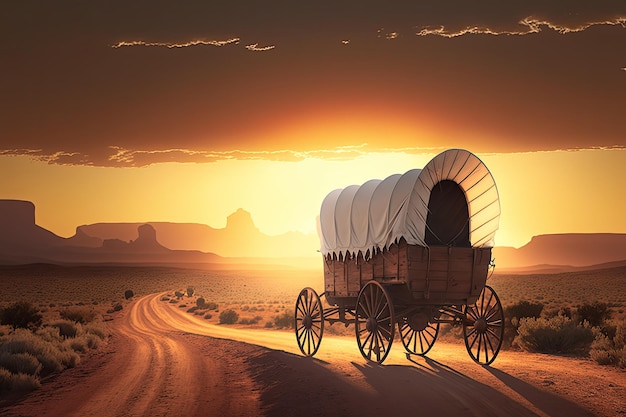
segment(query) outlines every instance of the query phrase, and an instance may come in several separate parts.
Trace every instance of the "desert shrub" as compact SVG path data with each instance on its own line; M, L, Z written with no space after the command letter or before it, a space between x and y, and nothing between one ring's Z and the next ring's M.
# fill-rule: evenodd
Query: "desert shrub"
M108 327L104 323L100 322L93 322L86 325L82 326L83 332L87 334L91 334L96 336L102 340L110 335L110 331Z
M275 327L280 329L283 328L295 328L295 314L293 310L285 310L284 312L274 317L273 321Z
M59 321L50 325L53 327L58 328L60 336L64 338L72 338L76 337L78 330L75 322L69 321Z
M40 381L36 376L23 373L13 373L6 369L0 367L0 394L9 391L31 391L40 387Z
M174 293L177 298L181 298L184 297L184 293L180 291L175 291Z
M544 353L580 353L582 350L586 352L594 338L594 334L592 330L589 326L582 326L567 317L561 316L556 316L550 319L540 318L524 318L520 319L518 331L518 336L514 339L514 343L525 351Z
M504 327L503 348L507 348L511 347L513 340L517 336L520 319L525 318L539 318L543 310L544 306L542 303L533 303L523 300L504 308L504 321L505 319Z
M166 296L162 296L160 300L163 301L170 301L170 298Z
M187 313L194 313L197 309L198 311L198 307L196 306L194 306L192 307L188 309L187 308Z
M219 319L219 323L222 324L236 324L239 318L239 314L235 311L232 309L226 309L220 313Z
M203 308L205 307L206 301L203 297L200 297L196 300L196 304L198 308Z
M82 353L86 353L88 350L88 342L86 338L82 336L81 337L77 337L69 339L64 342L67 348L68 348L75 352Z
M217 310L219 307L217 303L213 302L209 302L205 304L205 308L209 310Z
M61 318L75 322L79 323L84 324L91 322L96 318L96 312L89 308L81 307L65 308L59 312L61 317Z
M129 289L130 290L126 290L124 294L125 299L127 300L133 297L134 296L134 292L133 291Z
M38 375L42 367L39 361L34 356L29 353L18 353L14 354L7 352L0 352L0 368L4 368L14 374L23 373L21 374Z
M42 338L25 329L18 329L9 336L0 338L0 352L7 352L13 354L28 353L35 357L42 365L41 374L44 375L62 371L64 368L73 367L80 362L80 357L76 353L66 349L62 346Z
M249 311L250 307L248 305L244 305L243 307L242 305L242 311Z
M578 323L588 322L592 327L598 327L602 325L606 320L610 319L611 315L611 311L610 311L607 303L596 302L590 303L586 303L578 306L575 316Z
M123 308L124 307L120 304L116 304L115 306L114 304L113 310L114 312L121 311Z
M177 303L180 301L176 299L171 299L169 302L173 304Z
M250 325L257 324L261 319L262 321L262 317L258 316L257 316L253 318L243 318L239 320L239 324Z
M187 293L188 297L192 297L195 291L193 287L189 286L187 289Z
M207 319L207 320L212 318L212 314L208 313L204 315L204 318Z
M267 321L264 326L266 328L273 328L274 324L272 321Z
M42 316L37 308L29 302L25 301L19 301L7 307L0 311L0 324L12 326L13 329L20 328L29 328L34 329L39 327L42 322Z
M623 322L616 326L615 335L612 337L608 336L602 332L597 332L595 339L591 345L590 352L590 357L600 365L614 365L622 368L626 368L626 319Z

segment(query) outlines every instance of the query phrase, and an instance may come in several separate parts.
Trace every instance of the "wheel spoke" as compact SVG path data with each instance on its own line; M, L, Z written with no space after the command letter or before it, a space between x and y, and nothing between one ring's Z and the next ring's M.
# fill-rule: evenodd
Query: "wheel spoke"
M393 312L393 306L385 289L377 281L370 281L362 287L357 300L355 312L355 331L357 339L357 343L363 357L370 361L381 363L384 361L389 351L394 338L395 322ZM400 333L406 335L410 334L410 326L403 324L399 328Z
M324 320L324 315L322 305L319 297L313 289L309 288L304 288L300 293L296 301L295 316L295 333L299 348L302 353L307 356L313 356L317 351L323 336Z
M486 365L491 364L495 359L500 349L502 342L504 330L503 321L503 311L502 306L498 297L491 287L485 286L475 305L466 307L465 311L466 319L463 324L466 348L474 361ZM479 330L474 326L478 326Z

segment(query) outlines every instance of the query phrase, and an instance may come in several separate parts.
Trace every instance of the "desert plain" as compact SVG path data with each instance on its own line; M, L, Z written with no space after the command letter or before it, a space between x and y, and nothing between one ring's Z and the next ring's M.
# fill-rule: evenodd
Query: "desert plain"
M96 349L85 352L76 366L42 379L40 388L27 393L4 393L0 398L0 416L45 416L88 415L133 416L150 415L221 416L316 416L329 415L360 416L399 415L480 416L612 416L626 414L626 372L619 367L599 365L586 355L531 353L512 348L503 349L491 367L475 364L466 352L463 340L454 336L454 329L442 329L439 338L427 356L406 355L400 340L395 340L390 354L383 365L370 364L360 355L351 326L327 325L318 353L313 358L301 356L292 328L283 328L281 318L292 316L298 291L307 286L322 292L322 271L282 267L257 269L219 269L111 266L56 266L38 265L0 267L2 304L26 299L41 309L45 322L57 320L62 309L82 308L94 311L111 333ZM499 293L504 307L523 300L543 303L547 311L576 306L586 302L601 301L609 305L613 320L624 320L626 304L625 266L605 269L547 274L493 274L487 283ZM234 324L220 324L220 313L232 309L239 316ZM198 298L202 298L210 308L198 308ZM126 300L125 290L133 290L133 296Z

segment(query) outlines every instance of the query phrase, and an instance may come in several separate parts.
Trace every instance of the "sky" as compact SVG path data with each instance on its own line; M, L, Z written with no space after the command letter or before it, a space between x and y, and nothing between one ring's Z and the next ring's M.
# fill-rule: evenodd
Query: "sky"
M37 205L37 223L62 236L72 236L77 225L108 221L165 221L196 222L223 228L227 216L240 207L249 211L260 230L270 235L295 230L312 233L322 199L331 190L424 166L436 153L456 146L476 153L493 172L501 196L502 218L495 244L521 246L536 234L582 232L626 232L624 185L626 176L626 3L622 1L315 1L224 2L206 1L61 1L53 2L21 1L0 3L0 198L31 200Z

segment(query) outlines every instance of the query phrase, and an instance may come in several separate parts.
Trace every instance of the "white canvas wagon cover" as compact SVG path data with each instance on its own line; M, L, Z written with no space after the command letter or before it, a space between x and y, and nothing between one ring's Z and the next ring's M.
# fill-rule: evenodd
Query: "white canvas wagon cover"
M493 247L493 239L499 223L500 209L498 192L492 175L480 159L470 152L462 149L451 149L438 154L422 169L413 169L401 175L395 174L383 180L370 180L360 186L354 185L330 192L322 202L320 217L321 252L325 256L329 254L344 255L361 253L368 259L377 249L384 250L402 237L410 244L423 246L438 245L456 245L476 247Z

